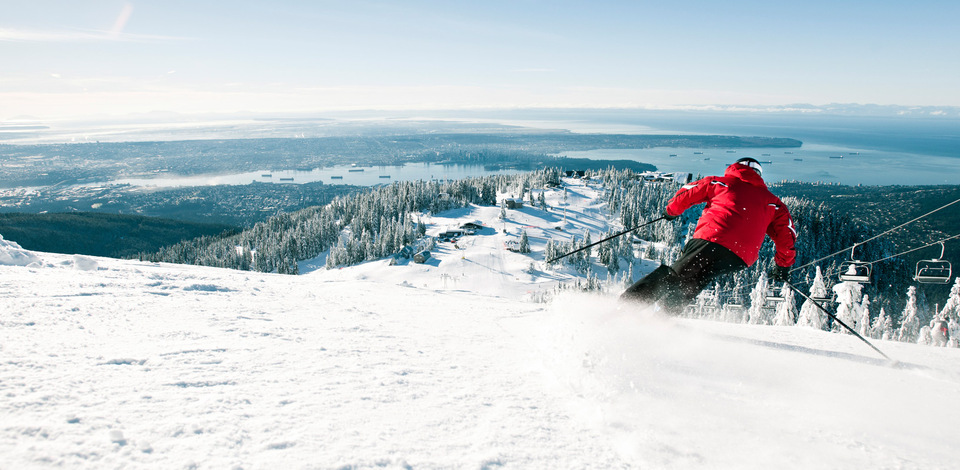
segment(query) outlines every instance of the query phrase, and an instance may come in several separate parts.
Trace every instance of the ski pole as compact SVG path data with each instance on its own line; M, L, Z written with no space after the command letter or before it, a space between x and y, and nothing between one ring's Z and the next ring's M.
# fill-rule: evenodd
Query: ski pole
M630 229L626 230L583 247L560 256L554 258L547 261L548 264L564 258L614 238L616 238L628 233L636 230L653 223L666 218L666 216L662 216L658 218Z
M827 315L869 346L875 351L888 360L894 363L897 362L885 354L853 329L827 310L817 302L804 293L789 282L785 282L788 286L807 300L811 302Z

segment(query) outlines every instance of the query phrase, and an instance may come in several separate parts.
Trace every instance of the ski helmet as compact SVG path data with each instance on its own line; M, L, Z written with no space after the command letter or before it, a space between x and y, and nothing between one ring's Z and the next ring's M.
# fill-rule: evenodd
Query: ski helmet
M758 175L762 176L762 167L760 163L755 159L751 157L745 157L740 159L735 162L737 164L741 164L747 166L751 168L758 173Z

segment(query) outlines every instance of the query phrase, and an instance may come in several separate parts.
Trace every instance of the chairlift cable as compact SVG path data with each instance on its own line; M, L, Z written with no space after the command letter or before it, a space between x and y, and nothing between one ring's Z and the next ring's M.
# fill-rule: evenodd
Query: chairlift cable
M925 245L914 248L880 259L872 261L863 261L863 265L870 265L901 256L935 245L951 240L960 238L960 234L950 236L937 241L932 242ZM831 277L839 272L835 271L828 271L824 273L824 277Z
M896 257L911 253L915 251L945 242L954 239L960 238L960 233L952 236L915 248L871 262L865 262L865 264L870 264L877 263Z
M861 245L885 235L924 218L932 214L959 202L960 202L960 198L911 220L865 240L856 243L852 246L843 249L831 254L810 262L804 265L791 269L790 273L796 271L837 255L845 252L858 245Z
M863 264L870 265L908 254L934 245L941 244L947 241L960 238L960 234L956 234L933 242L880 259L873 261L864 261ZM823 272L823 277L828 278L832 277L839 272L831 270ZM717 294L737 292L735 289L714 290ZM809 284L806 282L792 283L793 286ZM751 289L741 288L740 293ZM829 256L821 259L829 258Z
M881 237L885 235L924 218L959 202L960 198L953 201L904 223L865 240L856 243L850 247L845 248L836 252L790 270L791 273L812 265L824 260L845 252L850 249ZM895 257L900 256L940 243L954 239L960 238L960 233L929 244L897 254L878 260L870 262L862 262L866 265L872 265ZM734 292L734 289L716 290L717 294L730 292ZM836 272L831 271L824 273L824 277L832 277ZM569 253L550 261L554 261L574 253ZM614 236L615 237L636 229L635 228L628 231L622 232ZM606 241L605 239L594 244ZM807 283L800 283L802 285Z

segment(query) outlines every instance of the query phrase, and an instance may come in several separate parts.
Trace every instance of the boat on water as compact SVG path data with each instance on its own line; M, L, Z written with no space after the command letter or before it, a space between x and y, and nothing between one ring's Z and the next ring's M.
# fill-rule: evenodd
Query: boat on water
M675 154L670 154L669 157L676 157L679 155Z
M736 153L736 151L734 150L727 150L726 153Z
M794 158L794 161L803 161L803 159L801 158Z
M389 175L379 175L379 178L388 179L392 177Z
M793 152L787 151L785 151L784 154L793 154Z
M262 174L261 177L267 178L271 178L272 176L272 174Z
M290 177L286 178L279 178L280 181L294 181L294 179L293 177Z
M834 159L841 159L845 158L841 155L839 156L829 156L829 158Z
M704 157L704 161L708 161L712 159L710 157L706 157L705 159Z
M703 152L701 152L697 151L699 152L694 152L694 155L703 155Z
M348 169L348 172L362 172L365 170L362 168L358 168L354 169Z
M334 175L330 177L332 178L330 179L343 179L343 176Z
M771 154L767 153L765 153L760 156L771 156Z

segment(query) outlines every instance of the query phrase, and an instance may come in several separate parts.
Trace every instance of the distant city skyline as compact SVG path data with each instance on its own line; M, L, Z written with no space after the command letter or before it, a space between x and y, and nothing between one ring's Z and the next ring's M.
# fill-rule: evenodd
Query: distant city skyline
M837 103L940 107L960 107L958 48L960 5L940 2L830 2L818 0L786 5L762 1L594 2L520 0L477 2L412 1L396 2L352 1L196 2L177 0L163 2L40 0L8 3L0 20L0 121L27 115L42 119L75 118L161 111L181 113L302 113L347 110L416 110L423 109L629 107L667 109L707 108L780 109L795 104L823 105Z

